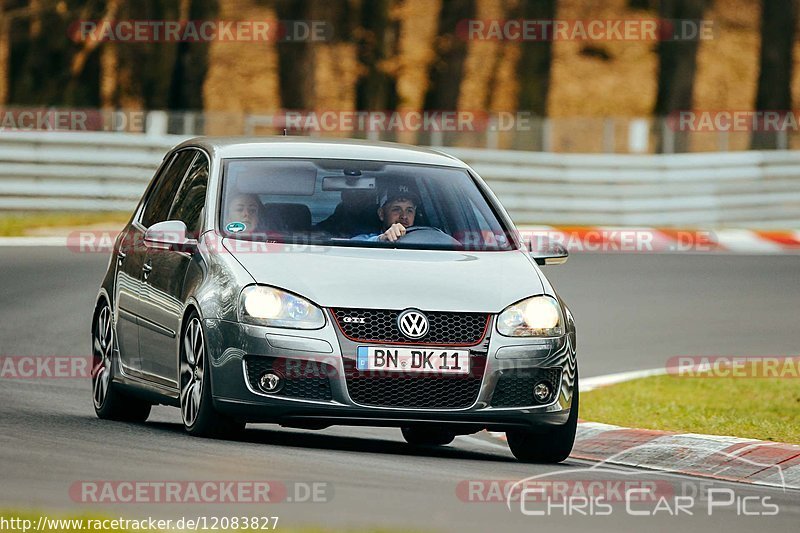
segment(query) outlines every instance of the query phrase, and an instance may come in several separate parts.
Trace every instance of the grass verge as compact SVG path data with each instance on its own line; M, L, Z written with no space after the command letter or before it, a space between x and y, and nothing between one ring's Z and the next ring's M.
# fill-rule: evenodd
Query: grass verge
M581 395L581 418L590 421L637 428L732 436L796 444L800 444L800 380L789 378L739 378L679 377L672 374L635 380L594 390Z
M100 224L123 227L130 217L130 213L122 212L43 212L39 213L31 212L1 212L0 217L0 236L23 236L35 229L53 227L76 227Z

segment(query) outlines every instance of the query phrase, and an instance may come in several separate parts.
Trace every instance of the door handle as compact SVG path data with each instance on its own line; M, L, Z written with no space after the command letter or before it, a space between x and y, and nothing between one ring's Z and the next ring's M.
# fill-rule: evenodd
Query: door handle
M149 273L153 270L152 264L149 262L145 262L142 267L144 280L147 280L148 278Z

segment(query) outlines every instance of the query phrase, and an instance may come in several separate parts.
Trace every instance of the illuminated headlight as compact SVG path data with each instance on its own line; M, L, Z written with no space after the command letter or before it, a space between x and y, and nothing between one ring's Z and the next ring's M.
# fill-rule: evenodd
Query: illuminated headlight
M287 328L306 329L317 329L325 326L325 319L322 310L307 300L284 291L266 286L253 285L243 288L239 301L239 312L241 321L252 324Z
M506 336L521 337L546 337L561 336L563 332L563 323L560 306L555 299L547 296L536 296L519 302L508 307L498 316L497 327L499 333Z

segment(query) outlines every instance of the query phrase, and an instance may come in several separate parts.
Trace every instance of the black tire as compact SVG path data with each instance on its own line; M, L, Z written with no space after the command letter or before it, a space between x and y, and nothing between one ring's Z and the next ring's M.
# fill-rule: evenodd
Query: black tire
M92 351L93 355L92 370L92 387L93 405L97 417L101 419L131 422L142 422L146 421L150 413L152 405L148 402L124 393L119 390L119 385L114 382L114 338L113 315L107 302L103 301L96 309L92 324Z
M407 443L414 446L441 446L449 444L453 441L456 435L450 431L432 428L410 427L404 427L401 431Z
M519 431L506 432L507 442L513 454L519 461L527 463L559 463L568 458L573 448L577 426L579 406L578 377L576 372L576 378L572 404L567 422L563 425L555 427L544 433L534 433Z
M213 404L211 381L211 373L204 370L210 368L207 350L205 350L205 336L201 321L197 313L192 313L187 319L180 338L180 405L183 424L186 431L192 436L212 438L228 438L236 436L241 433L245 426L242 422L237 421L218 412ZM187 342L192 345L192 350L197 351L199 346L199 358L187 357L189 352ZM200 371L200 382L196 381L198 374L197 369L199 365ZM194 388L189 388L190 384L199 388L199 392L195 392ZM199 401L189 396L193 394L197 394ZM198 335L193 339L187 340L187 336ZM195 400L190 407L187 401Z

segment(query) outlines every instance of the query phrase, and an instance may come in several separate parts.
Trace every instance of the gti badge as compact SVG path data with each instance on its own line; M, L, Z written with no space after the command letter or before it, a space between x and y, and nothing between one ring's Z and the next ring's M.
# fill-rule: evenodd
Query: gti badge
M397 320L398 328L403 335L411 339L418 339L425 336L428 332L429 328L429 322L426 316L420 311L413 309L408 309L399 314Z
M366 322L366 318L362 317L344 317L343 320L346 323L361 324L365 324Z

